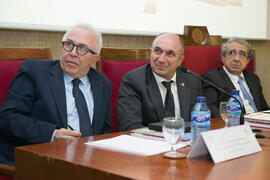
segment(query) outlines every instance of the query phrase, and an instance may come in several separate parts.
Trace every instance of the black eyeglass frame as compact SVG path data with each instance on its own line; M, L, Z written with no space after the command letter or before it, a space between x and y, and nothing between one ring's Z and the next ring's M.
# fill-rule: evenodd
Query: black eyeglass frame
M80 55L85 55L89 52L94 55L97 55L97 53L92 50L85 45L83 44L78 44L78 45L69 40L67 41L62 41L61 43L65 51L71 52L74 48L76 45L76 52ZM83 46L82 45L85 47L87 52L84 54L79 53L78 48L79 46ZM68 42L74 46L69 50L65 49L65 48L64 44L67 42Z

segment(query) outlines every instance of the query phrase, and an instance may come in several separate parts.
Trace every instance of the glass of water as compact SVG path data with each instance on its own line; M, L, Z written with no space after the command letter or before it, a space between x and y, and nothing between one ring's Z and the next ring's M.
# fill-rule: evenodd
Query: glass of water
M164 137L166 141L170 144L172 150L164 154L164 157L171 158L184 158L186 155L176 151L173 146L174 145L178 143L181 139L184 133L185 125L184 119L183 118L169 117L165 117L163 120L163 129L162 127Z
M227 112L227 103L229 102L225 101L221 101L223 102L220 102L219 108L219 112L222 119L224 120L225 124L225 128L229 126L227 126L228 121Z

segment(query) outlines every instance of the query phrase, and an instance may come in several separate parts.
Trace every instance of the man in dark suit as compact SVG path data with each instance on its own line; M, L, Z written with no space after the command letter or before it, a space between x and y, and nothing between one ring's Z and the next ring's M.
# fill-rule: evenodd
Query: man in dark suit
M101 36L91 25L81 24L75 26L64 35L62 45L62 57L60 61L46 60L26 60L22 65L18 74L13 81L9 89L7 98L0 112L0 162L12 165L14 164L14 148L17 146L77 138L81 136L89 136L111 132L110 117L111 112L110 109L111 85L110 81L102 74L91 67L98 61L102 43ZM80 103L84 104L82 109Z
M196 101L196 97L200 95L201 85L201 81L188 74L183 72L180 67L184 57L184 43L179 35L168 33L164 33L156 37L152 45L150 63L129 72L123 77L119 92L118 110L119 126L121 131L145 127L150 123L162 121L165 116L166 111L167 111L165 102L167 98L168 91L163 82L169 82L171 85L171 91L174 99L169 102L174 102L173 115L171 116L183 117L185 121L190 121L190 111Z
M223 64L222 68L215 69L209 72L205 73L202 77L210 81L219 87L231 93L233 89L238 89L243 103L245 112L250 113L265 110L269 108L262 93L262 89L259 78L258 76L251 72L246 70L245 69L250 60L252 56L252 50L250 45L244 40L240 38L233 37L223 44L221 50L221 56ZM219 103L222 101L228 101L230 97L212 87L207 84L203 84L203 95L207 97L207 102L212 114L212 118L216 117L220 117L219 112Z

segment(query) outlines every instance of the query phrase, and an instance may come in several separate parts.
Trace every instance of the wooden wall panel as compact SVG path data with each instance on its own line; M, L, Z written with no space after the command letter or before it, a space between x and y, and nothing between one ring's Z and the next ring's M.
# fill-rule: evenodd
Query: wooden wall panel
M107 34L103 35L103 47L115 47L124 48L122 47L129 48L150 48L154 39L154 37L152 36L136 36L118 35L110 35Z
M263 40L257 41L253 40L255 41L249 41L255 51L255 72L260 78L263 89L263 91L264 95L267 100L269 107L270 105L270 62L270 40Z
M61 56L61 45L62 37L64 33L62 32L56 32L36 31L30 31L10 30L0 29L0 47L46 47L51 48L52 54L53 59L59 59Z
M34 31L12 30L4 29L0 29L0 47L47 47L51 48L52 54L53 59L60 59L61 55L61 49L60 44L62 40L63 32ZM255 73L260 77L263 88L263 91L269 105L270 105L270 78L268 74L270 70L270 40L247 40L252 45L256 52L255 57L256 61L255 64ZM153 36L138 36L118 35L114 35L105 34L103 37L103 47L109 47L142 48L147 48L151 47L152 42L154 38Z

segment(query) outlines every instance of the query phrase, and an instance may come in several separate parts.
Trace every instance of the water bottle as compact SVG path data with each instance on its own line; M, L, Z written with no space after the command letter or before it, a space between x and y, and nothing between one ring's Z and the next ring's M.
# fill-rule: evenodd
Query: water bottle
M208 131L210 130L210 127L211 113L206 103L206 97L204 97L200 96L196 98L196 103L194 107L192 108L191 117L191 146L193 146L200 135L201 132Z
M240 125L241 108L240 104L233 98L231 97L228 102L227 106L227 110L228 116L227 114L228 122L228 127L230 127ZM239 90L232 90L232 95L235 97L241 102L241 100L239 94Z

